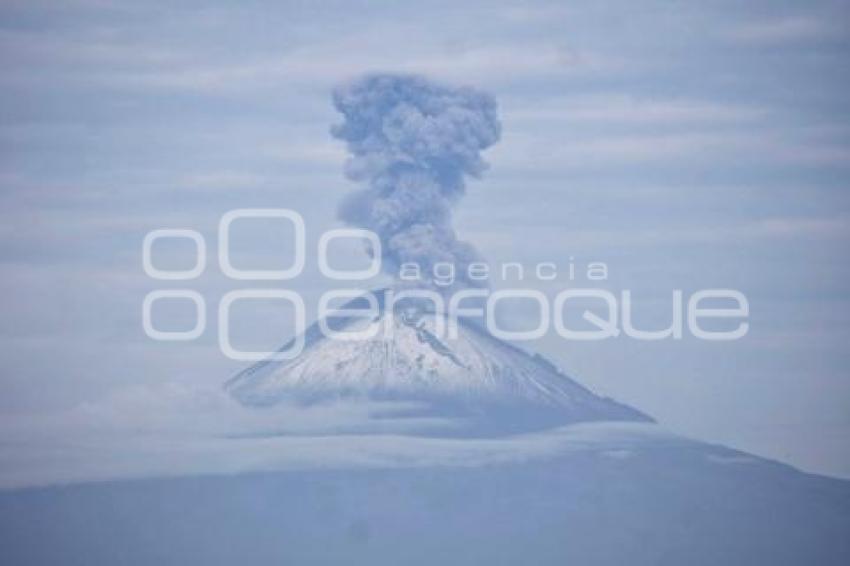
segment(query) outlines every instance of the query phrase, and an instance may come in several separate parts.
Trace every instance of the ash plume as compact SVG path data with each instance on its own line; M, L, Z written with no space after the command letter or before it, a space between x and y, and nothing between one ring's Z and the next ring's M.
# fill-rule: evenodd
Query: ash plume
M453 263L457 276L452 287L479 286L481 282L468 280L466 270L469 264L480 259L473 246L457 239L452 223L452 209L463 195L467 178L478 178L487 166L480 153L498 141L501 130L494 97L470 88L459 88L437 84L418 76L387 74L368 75L338 88L333 93L334 106L345 117L342 123L332 128L332 135L346 143L351 156L346 165L346 176L362 186L343 201L339 210L339 217L348 224L373 231L381 238L384 270L397 275L401 264L416 263L422 268L421 286L447 291L432 276L434 263Z

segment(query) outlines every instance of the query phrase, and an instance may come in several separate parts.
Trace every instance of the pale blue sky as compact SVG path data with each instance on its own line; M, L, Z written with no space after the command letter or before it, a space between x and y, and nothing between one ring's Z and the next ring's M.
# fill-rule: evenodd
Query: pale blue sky
M783 460L809 470L850 477L850 314L848 248L850 238L850 127L846 77L850 76L850 10L843 2L535 2L523 7L500 2L420 2L404 7L388 2L244 2L231 6L194 3L83 1L70 2L5 2L0 10L0 145L0 267L2 358L0 413L5 424L31 423L84 406L108 406L112 399L174 383L217 385L243 366L218 353L214 324L196 344L151 343L141 330L140 309L145 292L156 287L141 270L141 242L146 232L159 227L193 227L204 233L214 255L216 221L227 209L288 206L306 217L311 241L335 223L336 204L352 185L343 176L344 148L327 133L337 119L329 95L334 84L367 71L406 71L487 90L499 101L503 140L485 154L492 167L457 207L457 230L491 261L605 261L611 270L611 289L629 288L644 296L644 321L663 321L665 299L673 288L732 287L747 293L751 308L751 333L735 344L613 342L567 345L555 337L530 346L550 356L581 382L651 414L672 430ZM190 285L208 295L211 306L228 287L212 260L205 276ZM257 235L252 251L259 263L274 256L274 247ZM298 288L315 297L316 277L306 277Z

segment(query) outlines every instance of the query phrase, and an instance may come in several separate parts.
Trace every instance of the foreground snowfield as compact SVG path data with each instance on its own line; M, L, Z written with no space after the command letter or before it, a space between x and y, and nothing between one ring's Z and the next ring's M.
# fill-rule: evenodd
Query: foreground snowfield
M656 425L631 423L576 424L554 432L491 441L367 436L303 438L299 441L338 450L337 459L307 462L287 471L230 475L119 481L0 492L0 544L7 564L369 564L726 564L850 564L850 482L805 474L787 466L663 433Z

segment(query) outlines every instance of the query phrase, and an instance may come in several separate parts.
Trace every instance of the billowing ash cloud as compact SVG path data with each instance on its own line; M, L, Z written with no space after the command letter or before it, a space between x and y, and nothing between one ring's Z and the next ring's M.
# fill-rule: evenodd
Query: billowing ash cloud
M333 96L335 107L344 115L344 122L332 128L332 135L345 141L352 156L346 166L346 175L363 186L342 202L339 217L349 224L376 232L381 237L384 267L395 274L402 263L416 263L421 265L424 285L439 288L430 276L434 263L447 262L456 265L456 285L466 286L477 283L467 280L465 273L468 264L479 258L471 244L458 240L452 225L452 208L464 193L466 177L479 177L487 166L480 153L498 141L500 133L496 102L491 96L473 89L444 86L416 76L379 74L364 77L336 89Z

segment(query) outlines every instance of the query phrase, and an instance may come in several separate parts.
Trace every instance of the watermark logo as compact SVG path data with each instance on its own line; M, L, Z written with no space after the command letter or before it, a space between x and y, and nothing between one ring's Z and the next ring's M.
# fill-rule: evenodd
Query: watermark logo
M665 329L637 329L633 321L633 298L630 289L615 294L607 289L589 287L560 289L552 298L538 289L515 287L506 289L464 288L449 291L456 279L456 266L449 263L434 263L430 280L437 289L405 288L386 292L383 310L373 294L363 289L333 289L320 295L317 316L317 327L328 339L349 340L373 339L380 332L391 333L397 305L414 300L428 305L428 312L433 313L434 333L438 338L457 338L460 318L478 318L494 337L514 341L536 340L553 331L564 340L583 341L603 340L620 336L646 341L682 339L686 331L696 339L712 341L738 340L749 331L749 302L742 292L732 289L705 289L694 292L686 300L682 290L672 291L670 324ZM307 261L306 225L302 216L291 209L237 209L225 213L219 221L217 253L219 269L230 279L239 281L290 282L302 275ZM230 291L223 296L217 307L218 341L222 353L230 358L243 361L286 360L297 357L304 348L307 314L304 299L298 292L287 288L252 287ZM382 272L381 241L377 234L365 229L345 228L326 231L320 235L316 251L317 266L321 275L330 281L345 282L370 280ZM207 325L207 303L199 292L190 288L163 288L149 292L142 302L142 326L147 336L157 341L191 341L203 336ZM158 229L147 233L142 246L143 269L150 278L166 282L189 281L199 278L206 270L207 246L203 235L193 229ZM230 335L231 311L234 302L257 300L282 300L292 305L294 337L284 348L274 351L245 351L234 348ZM238 219L279 219L292 224L293 263L281 269L240 269L234 266L231 258L230 227ZM154 242L166 239L187 239L194 243L195 263L189 270L166 270L155 267L153 248ZM154 303L164 300L191 301L195 311L195 325L189 330L171 331L155 328L152 315ZM341 239L358 240L368 244L370 260L368 267L356 270L334 268L329 258L331 242ZM526 302L537 315L535 327L520 329L502 327L498 313L504 304L512 301ZM373 321L383 318L383 324L375 323L356 329L332 329L328 320L341 317ZM475 261L466 266L465 280L485 280L492 275L489 265ZM423 268L414 263L400 265L396 278L407 285L416 281ZM553 281L557 275L556 262L543 262L534 266L533 272L540 281ZM587 265L587 280L592 281L607 279L607 264L594 262ZM586 328L571 327L564 313L580 311ZM725 319L735 324L734 329L706 329L706 321ZM525 269L520 263L501 265L501 276L512 270L524 279ZM569 279L574 279L575 265L569 263Z

